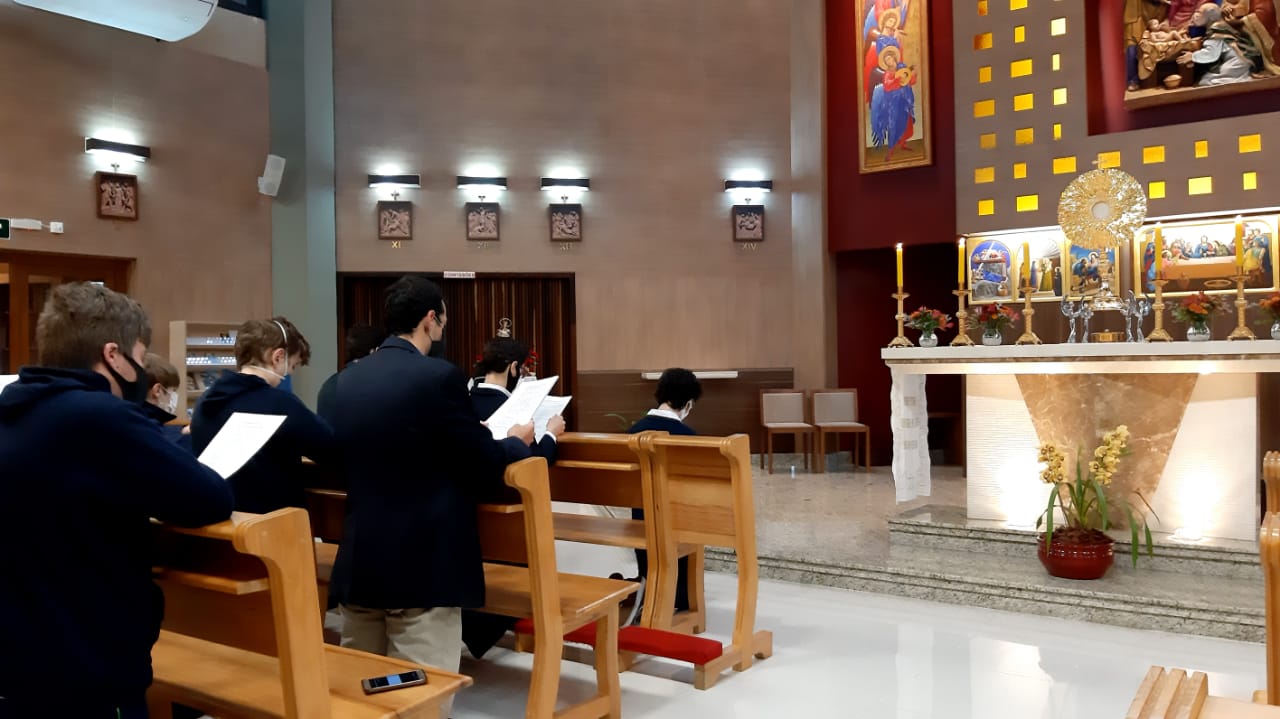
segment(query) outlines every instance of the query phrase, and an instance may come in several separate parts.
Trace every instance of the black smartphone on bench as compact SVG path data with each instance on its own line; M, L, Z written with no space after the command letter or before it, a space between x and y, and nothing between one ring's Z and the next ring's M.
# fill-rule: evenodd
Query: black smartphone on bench
M371 694L412 686L427 684L427 678L425 672L421 670L411 670L411 671L383 676L363 679L361 682L364 693Z

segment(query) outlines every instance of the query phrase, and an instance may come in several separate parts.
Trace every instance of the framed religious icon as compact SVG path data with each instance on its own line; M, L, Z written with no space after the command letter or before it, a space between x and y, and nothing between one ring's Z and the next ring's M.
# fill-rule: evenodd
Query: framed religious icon
M856 0L862 24L854 50L857 61L857 101L859 105L858 142L861 173L867 173L928 165L932 164L931 121L929 114L929 45L928 2L920 0Z
M549 212L550 238L552 242L579 242L583 240L582 219L582 204L550 204Z
M133 220L138 220L139 193L137 177L133 175L103 172L97 172L95 176L95 194L98 218Z
M1021 273L1023 264L1022 249L1025 245L1029 255L1031 296L1032 302L1047 301L1060 301L1063 296L1067 268L1063 266L1066 240L1060 229L1024 232L1002 237L1015 249L1016 261L1014 270L1017 275L1013 295L1020 300L1023 296L1023 282Z
M1068 242L1066 259L1068 264L1066 275L1067 290L1068 297L1084 297L1096 295L1101 287L1104 275L1110 279L1111 288L1116 294L1120 293L1119 279L1118 253L1116 249L1097 250L1074 245Z
M738 242L762 242L765 238L765 207L761 205L733 205L732 213L733 241Z
M1242 218L1238 231L1235 218L1228 218L1167 223L1161 225L1162 254L1160 272L1168 282L1163 289L1166 296L1182 296L1202 291L1235 293L1234 277L1240 267L1245 275L1245 291L1253 293L1277 291L1277 260L1272 247L1280 217L1275 214ZM1156 291L1155 225L1147 225L1140 230L1134 242L1133 266L1134 285L1150 295ZM1227 280L1231 285L1226 289L1211 289L1214 280ZM1239 239L1240 257L1237 265L1237 235Z
M470 202L465 204L466 234L466 239L476 241L494 241L499 240L500 207L498 203L492 202Z
M968 270L970 297L974 304L987 303L1014 299L1016 291L1013 286L1016 279L1013 268L1014 256L1005 242L995 239L970 238L966 246L968 253Z
M378 201L377 206L378 239L387 240L405 240L412 239L412 203L407 201Z

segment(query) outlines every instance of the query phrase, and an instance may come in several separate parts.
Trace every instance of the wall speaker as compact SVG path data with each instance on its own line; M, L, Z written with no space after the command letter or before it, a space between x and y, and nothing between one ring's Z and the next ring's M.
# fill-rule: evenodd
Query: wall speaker
M285 158L275 155L269 154L266 159L263 176L258 178L258 191L262 194L274 197L278 192L286 162Z

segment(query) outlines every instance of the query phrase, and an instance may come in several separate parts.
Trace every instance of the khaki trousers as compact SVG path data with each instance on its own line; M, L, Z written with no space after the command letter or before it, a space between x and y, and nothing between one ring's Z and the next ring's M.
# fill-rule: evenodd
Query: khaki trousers
M340 605L343 618L341 634L341 646L408 661L453 672L459 670L462 645L462 631L461 608L445 607L426 609L371 609L349 605ZM441 706L441 718L448 719L452 706L452 697Z

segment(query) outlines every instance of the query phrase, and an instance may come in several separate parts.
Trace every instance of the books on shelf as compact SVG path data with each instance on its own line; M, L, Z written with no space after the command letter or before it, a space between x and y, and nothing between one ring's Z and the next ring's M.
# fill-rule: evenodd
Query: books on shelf
M235 358L225 355L207 354L200 353L187 355L187 366L205 365L223 367L235 367Z
M222 333L216 336L192 336L187 338L187 345L194 347L203 346L234 347L236 340L237 331L233 330L227 333Z

